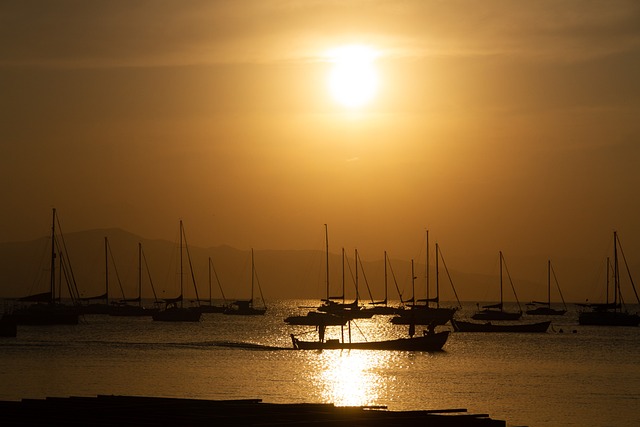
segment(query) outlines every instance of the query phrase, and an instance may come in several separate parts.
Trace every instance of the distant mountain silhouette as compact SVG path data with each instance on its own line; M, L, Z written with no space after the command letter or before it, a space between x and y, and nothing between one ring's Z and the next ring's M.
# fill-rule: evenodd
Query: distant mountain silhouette
M115 264L110 264L110 297L116 299L122 298L118 276L127 297L137 295L138 265L138 242L142 243L158 298L178 296L178 243L165 240L147 239L121 229L94 229L64 235L79 292L84 297L103 294L105 286L105 262L104 237L108 237ZM257 276L266 299L299 298L320 299L326 297L325 260L323 247L316 250L254 250ZM48 287L50 238L44 237L32 241L0 243L0 297L19 297L46 291ZM227 299L247 299L250 294L250 248L239 249L226 245L206 248L188 245L200 298L209 298L208 258L211 257ZM463 266L456 266L450 272L461 301L492 301L499 297L492 292L498 276L462 272ZM359 271L359 290L361 301L365 303L370 300L367 282L376 301L382 299L384 294L384 267L381 255L379 260L363 261L364 272ZM511 272L522 304L542 295L545 276L541 272L541 282L537 283L518 277L518 272ZM410 260L392 260L391 264L404 298L411 298ZM330 288L333 295L341 294L342 282L341 254L330 253ZM353 277L355 266L352 255L345 273L347 300L355 297ZM441 301L454 301L455 297L445 274L441 269ZM424 265L416 264L417 279L415 285L418 298L424 298ZM191 272L185 263L185 299L194 299L196 295L191 282ZM565 297L571 294L571 287L583 286L584 281L561 276L563 291L567 289ZM400 299L390 271L388 278L388 299ZM153 297L145 275L143 287L143 298ZM212 287L213 299L222 298L214 277ZM585 271L570 270L571 266L564 266L564 270L574 273L576 277L585 277ZM591 278L590 284L598 278Z

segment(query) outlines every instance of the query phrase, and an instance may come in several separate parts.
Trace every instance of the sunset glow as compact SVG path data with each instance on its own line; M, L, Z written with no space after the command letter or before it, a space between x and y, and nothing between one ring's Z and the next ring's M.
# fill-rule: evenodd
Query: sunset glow
M370 47L358 45L350 45L332 49L328 54L333 65L328 78L329 89L334 99L343 106L351 108L362 107L374 98L378 89L379 77L375 67L376 51Z

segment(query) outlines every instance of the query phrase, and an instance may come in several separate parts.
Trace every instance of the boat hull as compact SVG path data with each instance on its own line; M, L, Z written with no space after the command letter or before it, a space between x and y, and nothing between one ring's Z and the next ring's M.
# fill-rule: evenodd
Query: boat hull
M310 312L303 316L290 316L284 319L284 322L291 325L320 326L341 326L346 324L348 319L328 313L316 312Z
M341 350L345 349L362 350L423 351L441 351L448 338L450 331L446 331L433 334L426 334L420 337L399 339L382 341L360 342L345 343L337 340L317 341L301 341L292 335L293 348L300 350L332 350L336 349Z
M558 310L546 307L537 307L537 308L529 310L526 311L526 314L531 315L564 315L566 312L566 310Z
M198 311L185 308L173 307L175 308L169 308L160 311L156 313L152 317L154 321L177 322L196 322L200 321L201 313Z
M408 325L412 324L417 325L428 325L432 324L437 325L444 325L452 319L456 311L454 308L419 307L415 307L408 310L405 310L391 319L391 323L398 325Z
M485 323L479 323L460 321L454 319L452 322L455 332L502 332L525 333L545 333L552 322L548 321L530 324L493 324L489 322Z
M477 313L472 316L472 319L477 320L519 320L523 314L519 312L511 312L492 310L484 310Z
M592 312L583 312L579 314L579 324L582 325L609 326L638 326L640 323L640 316L636 314L632 314L623 312L605 311L594 311Z

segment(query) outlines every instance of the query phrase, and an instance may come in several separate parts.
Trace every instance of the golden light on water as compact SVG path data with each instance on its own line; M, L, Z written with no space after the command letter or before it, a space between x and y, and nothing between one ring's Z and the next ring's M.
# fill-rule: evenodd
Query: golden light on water
M338 406L364 406L378 403L383 392L380 388L389 386L389 378L383 376L377 371L386 364L386 357L380 357L379 352L363 351L324 351L317 360L319 365L317 369L318 374L317 381L321 386L322 401L331 402Z

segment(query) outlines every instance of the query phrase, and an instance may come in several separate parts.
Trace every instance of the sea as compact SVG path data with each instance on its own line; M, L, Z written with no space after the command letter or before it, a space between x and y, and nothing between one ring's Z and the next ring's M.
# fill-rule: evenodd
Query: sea
M522 322L553 320L549 332L540 334L498 333L452 333L442 351L433 353L396 351L340 350L309 351L292 349L290 333L307 340L318 336L313 327L287 325L282 319L293 314L305 314L318 300L267 300L268 312L263 316L229 316L221 314L204 314L198 323L173 323L155 322L149 317L113 317L105 315L85 315L77 326L19 326L17 338L0 338L0 400L55 397L109 395L150 396L206 399L258 399L273 403L332 403L339 406L385 406L390 410L464 409L473 414L488 414L491 418L505 420L508 426L640 426L640 328L584 326L578 324L576 307L563 316L524 316ZM387 315L353 321L350 331L352 341L377 340L407 336L407 327L392 325ZM349 330L337 327L327 330L327 338L349 337ZM455 317L466 318L476 309L474 304L465 304ZM437 330L452 329L447 324Z

